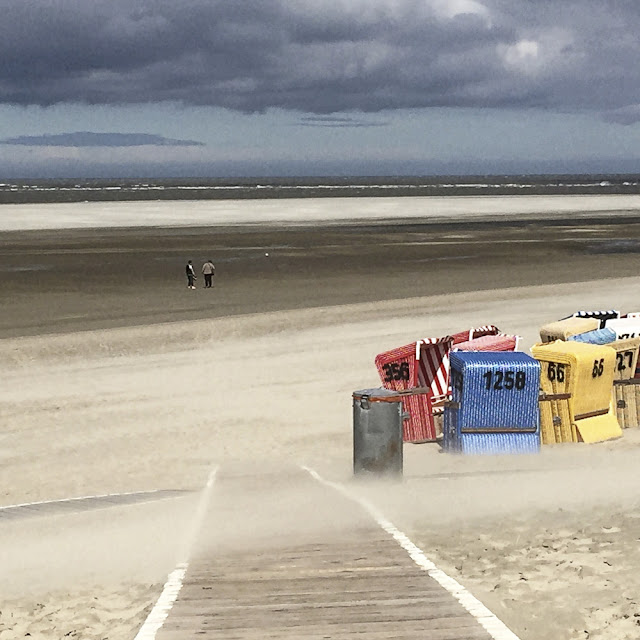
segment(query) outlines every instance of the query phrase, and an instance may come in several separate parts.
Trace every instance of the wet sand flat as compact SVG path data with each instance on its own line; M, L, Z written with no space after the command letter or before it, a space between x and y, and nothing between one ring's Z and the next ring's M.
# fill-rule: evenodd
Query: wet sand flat
M589 221L513 221L437 223L391 222L373 224L219 227L25 231L0 233L0 291L4 309L0 317L0 337L18 336L138 325L427 296L458 292L633 276L640 271L640 219L607 217ZM217 267L213 290L204 290L200 267L210 257ZM187 290L184 270L187 259L192 259L199 277L196 291Z

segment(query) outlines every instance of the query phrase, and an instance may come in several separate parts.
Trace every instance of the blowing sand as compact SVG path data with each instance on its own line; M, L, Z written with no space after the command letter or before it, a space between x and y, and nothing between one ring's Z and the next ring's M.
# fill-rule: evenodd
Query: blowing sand
M9 519L0 514L0 638L91 638L132 640L184 550L200 494L214 465L235 469L249 477L246 529L240 541L253 551L296 534L296 522L316 523L324 505L312 504L286 473L295 465L306 464L371 499L433 559L480 598L524 640L591 638L614 640L639 637L640 515L637 492L640 438L634 430L612 444L546 447L540 456L474 459L445 456L435 444L405 446L405 478L400 484L356 483L351 477L351 392L380 384L372 360L378 352L418 339L489 323L522 336L525 350L536 340L538 326L582 308L637 309L640 292L635 242L640 224L630 217L622 224L610 221L558 224L513 221L505 225L404 225L288 227L284 225L180 229L6 232L0 254L1 325L0 358L4 371L0 397L0 506L159 489L184 489L184 496L144 503L51 513L44 504ZM181 271L188 257L196 262L212 257L218 268L214 290L187 290ZM264 487L292 508L281 523L255 506ZM215 485L207 526L216 527Z

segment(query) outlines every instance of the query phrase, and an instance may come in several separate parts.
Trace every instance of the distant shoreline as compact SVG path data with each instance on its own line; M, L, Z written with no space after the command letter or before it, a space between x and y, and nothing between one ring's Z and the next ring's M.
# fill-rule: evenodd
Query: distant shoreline
M346 177L195 178L139 179L0 179L0 204L40 204L49 203L151 201L166 200L186 201L193 200L247 200L309 198L334 198L430 196L566 195L629 195L640 194L640 177L636 174L551 174L547 175L400 176Z

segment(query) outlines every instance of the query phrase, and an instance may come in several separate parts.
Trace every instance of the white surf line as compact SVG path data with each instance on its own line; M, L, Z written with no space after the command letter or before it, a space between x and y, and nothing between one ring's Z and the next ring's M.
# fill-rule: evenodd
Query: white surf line
M374 518L378 525L395 539L398 543L408 554L417 566L427 572L429 576L455 597L458 601L478 622L490 635L495 640L519 640L518 636L511 631L501 620L459 583L437 567L434 563L427 558L421 549L414 544L408 537L381 514L375 506L365 499L353 494L340 484L324 479L314 470L304 465L299 465L317 481L338 491L349 499L357 503Z
M188 559L190 551L194 543L200 526L204 518L212 489L219 466L214 466L210 473L198 504L197 510L179 557L180 561L175 568L169 575L161 593L156 603L133 640L155 640L157 632L163 625L181 590L188 567Z

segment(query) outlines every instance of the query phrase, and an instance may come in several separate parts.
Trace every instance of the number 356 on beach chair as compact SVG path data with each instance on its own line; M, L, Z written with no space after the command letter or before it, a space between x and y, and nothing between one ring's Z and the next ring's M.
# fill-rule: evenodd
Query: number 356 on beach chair
M609 346L559 340L551 343L535 345L531 350L533 355L541 364L541 387L540 408L542 443L547 444L569 442L596 442L622 436L622 431L618 422L612 400L612 389L616 366L616 351Z
M397 391L410 391L414 392L403 397L403 409L408 416L403 424L404 442L424 442L437 440L433 414L434 389L440 399L445 397L448 389L448 356L453 340L449 335L442 338L421 340L377 355L375 361L382 383L385 388Z

